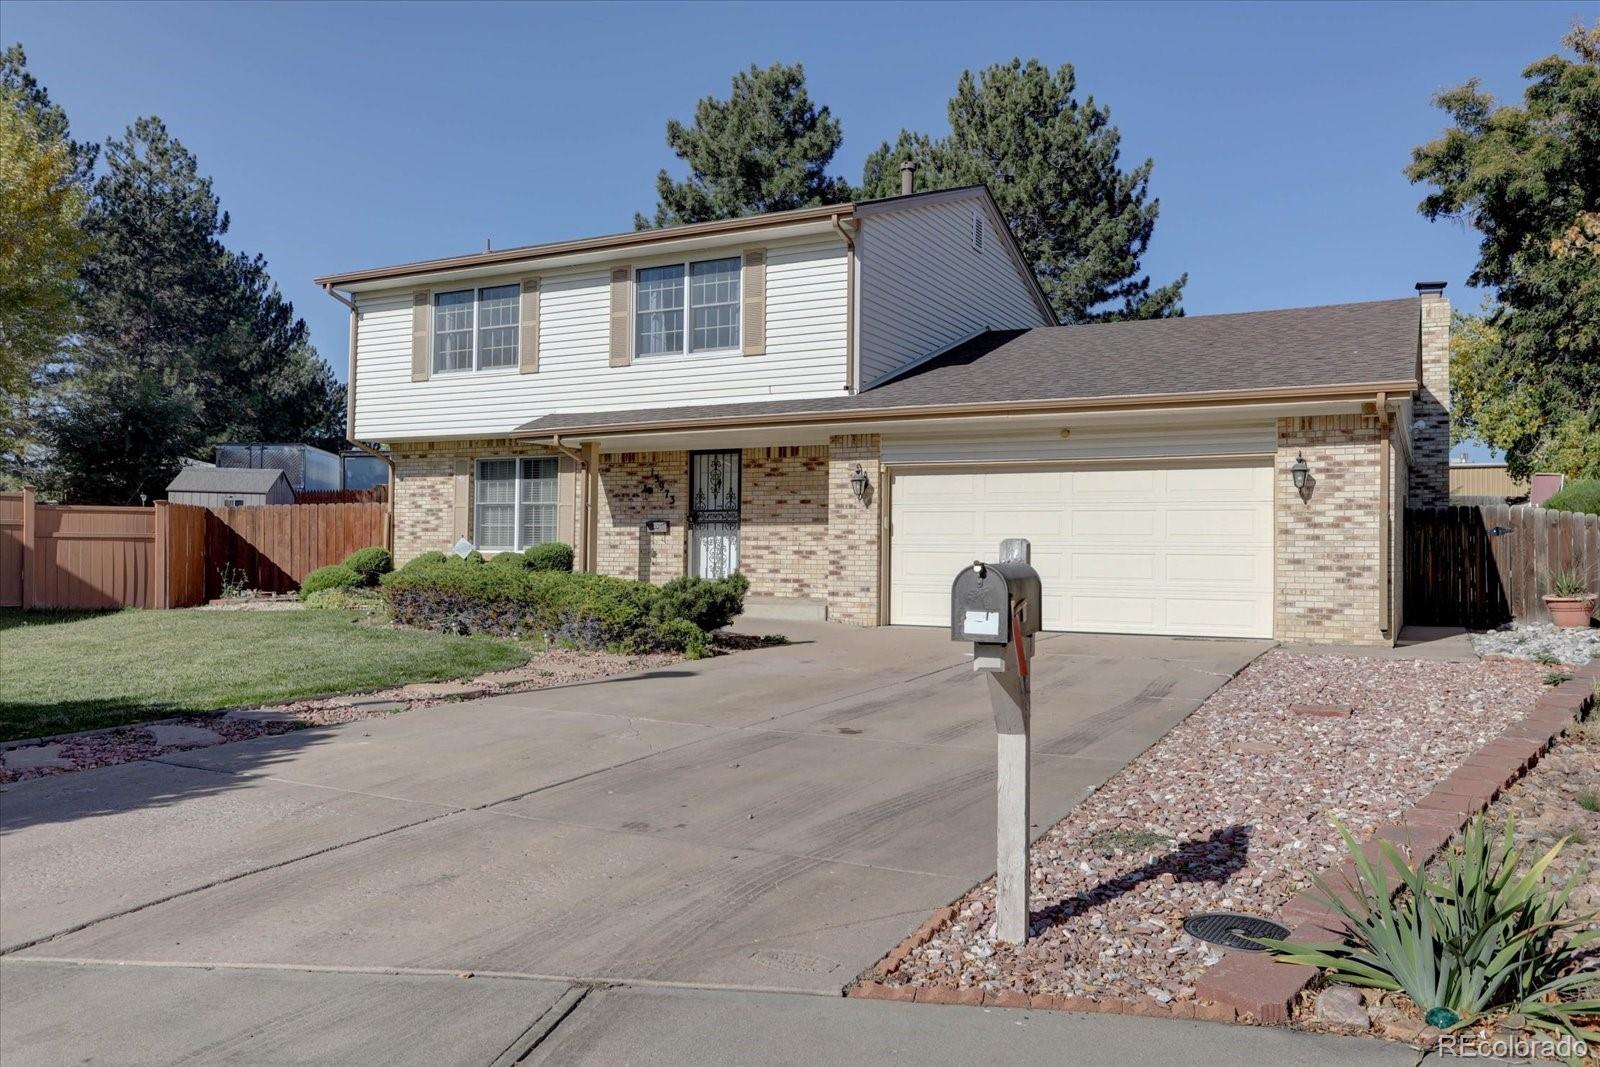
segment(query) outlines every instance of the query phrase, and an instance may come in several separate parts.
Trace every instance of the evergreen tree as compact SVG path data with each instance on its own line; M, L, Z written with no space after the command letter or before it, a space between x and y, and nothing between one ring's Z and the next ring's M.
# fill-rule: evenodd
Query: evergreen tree
M1506 451L1508 470L1519 478L1537 469L1600 478L1600 24L1575 29L1564 39L1575 58L1552 55L1527 67L1523 105L1499 105L1472 80L1435 98L1453 122L1441 137L1415 149L1408 177L1435 186L1418 207L1428 219L1464 219L1481 233L1479 259L1468 281L1494 293L1481 320L1464 322L1452 342L1453 435L1476 438Z
M194 158L156 118L144 118L105 145L106 172L97 179L85 226L95 248L83 267L81 330L71 354L70 374L48 422L55 453L56 484L70 499L121 502L160 495L185 456L205 458L213 445L227 439L293 441L337 435L344 392L307 341L307 329L267 276L264 260L229 251L222 243L230 221Z
M825 173L842 141L841 125L826 108L817 109L807 92L803 66L776 64L763 70L755 66L734 76L728 100L706 97L698 102L692 127L669 119L666 140L677 156L689 164L690 177L678 183L663 169L657 176L658 205L652 220L641 214L634 216L637 230L849 201L853 193L847 181Z
M1054 72L1036 60L1014 60L979 73L964 72L948 108L950 131L942 140L903 130L895 144L881 143L864 164L863 197L895 196L900 190L900 165L910 159L916 166L917 191L983 183L990 189L1062 322L1073 323L1182 315L1180 301L1187 274L1154 290L1141 267L1159 212L1159 201L1147 195L1152 162L1149 158L1126 172L1121 167L1119 130L1110 123L1110 110L1089 98L1079 101L1074 69L1066 64Z

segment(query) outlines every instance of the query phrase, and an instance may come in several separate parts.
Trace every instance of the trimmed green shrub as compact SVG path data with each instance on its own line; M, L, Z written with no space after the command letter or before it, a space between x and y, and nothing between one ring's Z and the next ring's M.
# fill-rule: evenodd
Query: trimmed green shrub
M466 564L476 564L480 565L485 563L486 559L480 551L476 549L472 549L465 557L461 557Z
M688 620L701 630L708 633L726 626L742 613L743 599L748 591L749 582L741 573L723 579L711 580L689 577L675 578L661 587L656 616L665 619L679 618Z
M347 610L358 611L369 614L384 608L384 604L373 591L362 588L325 588L301 597L306 610Z
M393 571L393 558L386 548L374 546L358 550L352 553L343 561L342 565L348 567L361 576L365 585L376 586L382 575Z
M574 564L574 551L571 545L559 542L552 542L530 546L524 553L529 569L537 571L559 571L572 572Z
M353 569L343 564L319 568L311 572L302 582L300 591L302 598L322 590L333 589L348 589L358 587L364 584L362 576Z
M1600 479L1582 479L1568 482L1563 489L1545 501L1544 507L1548 509L1600 515Z
M529 570L529 563L525 556L514 552L501 552L486 560L489 566L509 567L520 570Z
M430 550L422 553L405 564L403 570L415 567L425 567L445 562L449 557L444 552L436 550Z
M701 623L734 617L741 609L747 582L741 578L682 585L672 593L647 583L585 573L529 570L507 564L477 567L456 559L409 566L385 576L381 585L396 622L452 632L520 636L538 632L557 644L628 651L674 651L696 656L709 654L709 636Z

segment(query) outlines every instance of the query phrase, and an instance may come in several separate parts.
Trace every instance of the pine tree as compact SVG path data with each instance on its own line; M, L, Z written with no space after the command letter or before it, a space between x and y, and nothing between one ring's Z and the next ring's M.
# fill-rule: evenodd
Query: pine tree
M663 169L657 176L658 205L652 220L641 214L634 216L637 230L849 201L853 193L847 181L825 173L842 141L841 125L825 106L818 110L807 93L803 66L776 64L763 70L755 66L734 76L728 100L706 97L698 102L692 127L669 119L666 140L677 156L689 165L690 177L678 183Z
M865 162L862 196L877 197L899 193L901 164L909 159L917 166L916 189L921 190L985 183L994 197L1063 323L1181 316L1180 301L1187 274L1155 290L1141 268L1159 212L1159 200L1149 198L1150 159L1124 172L1120 157L1120 132L1110 121L1110 110L1089 98L1079 101L1074 68L1065 64L1054 72L1036 60L1014 60L974 74L964 71L948 107L950 133L941 140L903 130L895 144L882 143Z

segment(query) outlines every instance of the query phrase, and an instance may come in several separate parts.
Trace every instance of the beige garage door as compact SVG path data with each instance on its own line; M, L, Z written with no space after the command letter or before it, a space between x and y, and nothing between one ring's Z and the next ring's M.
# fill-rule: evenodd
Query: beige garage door
M894 623L948 626L950 584L957 570L975 559L995 559L1002 537L1029 537L1044 593L1044 627L1051 630L1269 638L1272 631L1272 470L1264 461L1250 464L1108 469L958 469L945 472L895 474L891 491L890 617Z

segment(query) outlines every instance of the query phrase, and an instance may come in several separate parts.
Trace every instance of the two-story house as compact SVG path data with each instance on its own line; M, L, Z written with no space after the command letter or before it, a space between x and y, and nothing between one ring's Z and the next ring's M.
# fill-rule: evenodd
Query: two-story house
M487 554L556 539L574 544L579 568L652 581L743 571L755 606L862 624L947 624L949 585L959 566L995 555L1000 538L1027 536L1044 583L1047 629L1386 642L1399 631L1400 536L1408 485L1413 502L1442 503L1447 490L1448 310L1439 285L1419 285L1420 299L1100 325L1060 326L987 190L977 186L333 274L317 281L351 307L349 437L384 445L393 462L394 547L399 561L467 538Z

